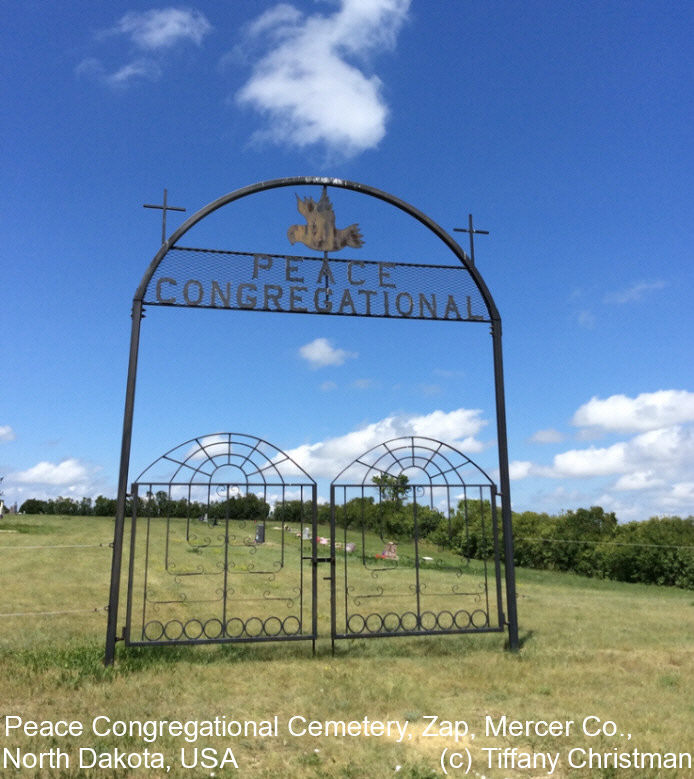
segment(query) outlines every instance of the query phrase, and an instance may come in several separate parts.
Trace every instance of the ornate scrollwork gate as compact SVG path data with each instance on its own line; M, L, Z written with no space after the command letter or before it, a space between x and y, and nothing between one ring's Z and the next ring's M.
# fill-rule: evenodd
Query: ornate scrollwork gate
M316 638L315 522L316 484L290 457L269 443L249 435L226 433L198 437L179 445L149 465L132 484L133 511L125 640L129 645L290 640L312 640ZM290 533L284 522L278 526L269 516L270 508L282 507L290 498L299 509Z
M364 453L343 470L331 485L332 591L332 639L370 637L497 631L504 630L495 486L486 474L464 454L439 441L417 435L386 441Z

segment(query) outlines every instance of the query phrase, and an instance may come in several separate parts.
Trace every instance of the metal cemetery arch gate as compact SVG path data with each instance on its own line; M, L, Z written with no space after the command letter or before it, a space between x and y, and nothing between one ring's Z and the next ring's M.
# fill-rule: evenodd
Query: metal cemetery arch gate
M145 272L134 297L114 537L105 658L107 664L113 663L117 638L119 596L141 322L145 305L158 306L219 308L381 318L431 319L490 323L492 339L500 490L491 487L492 503L500 496L505 569L506 611L510 648L518 648L518 638L501 338L501 318L487 286L471 260L451 236L422 212L392 195L366 185L340 179L320 177L293 177L262 182L234 191L210 203L185 221L162 245ZM318 253L318 257L183 247L178 241L194 226L224 206L259 193L284 187L322 187L320 199L297 197L297 207L307 224L290 226L288 236L291 243L301 242ZM327 188L350 191L374 198L400 210L427 228L456 257L453 265L440 265L335 259L328 254L347 247L360 248L362 244L358 224L338 229ZM300 268L311 269L316 283L305 282ZM366 273L377 280L371 289L363 285ZM132 581L133 555L128 572Z

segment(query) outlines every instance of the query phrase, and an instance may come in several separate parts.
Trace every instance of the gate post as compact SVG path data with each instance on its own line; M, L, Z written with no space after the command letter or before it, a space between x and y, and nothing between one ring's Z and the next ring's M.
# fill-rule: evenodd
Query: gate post
M131 337L122 440L119 479L114 534L105 654L103 663L107 666L113 664L115 657L115 644L117 640L117 626L124 530L124 524L133 421L135 389L141 324L143 316L143 307L142 300L137 298L133 300Z
M501 318L492 320L491 326L493 347L498 449L502 510L502 523L504 548L507 615L509 634L509 648L514 651L519 650L518 621L517 612L512 517L510 501L510 485L504 387L501 335Z
M331 647L333 656L335 652L336 624L336 547L335 543L336 525L335 486L331 483L330 490L330 589L331 595L330 599L331 617Z

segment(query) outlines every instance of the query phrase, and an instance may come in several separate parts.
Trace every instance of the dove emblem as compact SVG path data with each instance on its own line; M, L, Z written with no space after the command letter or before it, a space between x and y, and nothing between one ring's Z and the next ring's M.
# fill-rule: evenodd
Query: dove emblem
M287 234L291 245L300 242L313 249L324 252L337 251L347 246L359 249L363 244L363 238L356 223L344 228L336 228L335 216L332 204L324 187L322 195L317 204L311 196L301 199L297 196L297 207L299 212L306 219L307 225L292 225L289 229Z

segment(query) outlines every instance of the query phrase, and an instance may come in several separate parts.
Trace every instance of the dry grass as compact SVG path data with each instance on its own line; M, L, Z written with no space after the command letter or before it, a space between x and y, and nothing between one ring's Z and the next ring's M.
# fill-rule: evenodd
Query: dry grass
M487 768L482 746L562 752L556 776L691 776L689 771L572 770L565 757L571 747L662 752L694 750L694 592L591 580L548 572L518 571L519 614L523 647L517 655L506 652L502 635L341 641L333 658L324 621L315 658L308 643L206 647L120 648L115 669L102 668L105 613L84 611L65 615L0 617L0 712L37 720L80 720L88 731L93 717L102 713L114 720L206 720L216 716L255 721L280 718L278 737L201 738L196 746L231 746L240 769L183 770L175 760L186 741L169 735L149 746L136 738L81 736L59 738L2 735L1 745L39 751L56 745L75 755L80 747L161 750L171 761L171 776L412 777L441 776L439 761L442 749L469 747L474 761L471 776L547 776L544 769L516 771ZM109 543L113 524L107 519L39 518L20 518L26 532L0 532L0 613L100 608L106 605L111 551L104 547L10 551L8 547ZM408 739L398 744L394 737L292 737L285 724L295 714L314 720L408 720ZM579 729L570 736L484 738L485 715L516 719L574 720ZM467 721L478 737L461 741L423 736L428 716ZM616 722L620 736L588 738L580 733L580 722L589 715ZM122 776L123 771L79 771L74 764L67 771L44 769L38 776ZM322 582L321 613L328 611L327 593ZM162 772L139 770L132 774L154 776ZM5 521L0 528L13 530L13 520Z

